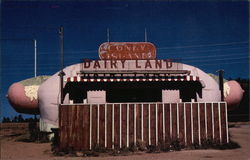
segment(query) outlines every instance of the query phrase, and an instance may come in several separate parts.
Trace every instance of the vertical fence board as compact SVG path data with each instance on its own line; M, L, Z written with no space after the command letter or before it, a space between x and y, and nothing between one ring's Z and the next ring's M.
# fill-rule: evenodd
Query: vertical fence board
M163 104L158 104L158 114L157 112L158 116L158 144L162 143L163 141Z
M107 148L120 148L120 138L122 147L127 147L127 138L129 141L128 143L130 147L142 139L142 128L143 130L143 139L146 146L149 145L149 139L152 145L159 145L164 143L163 139L168 143L178 139L178 132L179 134L179 139L182 145L186 145L188 146L192 144L192 132L194 143L198 143L201 142L207 138L212 140L213 134L213 128L214 130L214 140L218 143L227 143L226 103L221 103L178 103L178 110L177 107L177 103L165 104L151 104L153 103L147 104L121 104L121 116L120 113L120 104L107 104L107 118L105 124L105 104L99 104L99 143L100 147L105 147L105 130L107 131L106 136ZM60 140L60 149L67 149L71 148L77 150L86 150L90 149L90 140L91 142L91 149L97 145L97 119L98 121L97 105L93 104L94 105L85 104L87 105L64 105L60 106L59 116L60 134L59 136ZM90 135L90 106L91 108L91 115L92 119L91 124L91 138ZM165 127L165 138L163 138L163 130ZM127 105L130 109L127 115ZM172 138L170 132L172 126ZM170 105L172 114L170 115ZM142 105L143 107L143 116L142 113ZM121 137L120 134L120 126L121 128ZM121 117L121 124L120 121L120 115ZM185 136L185 130L186 132L186 139ZM185 107L185 113L184 110L184 105ZM149 113L149 108L150 110L150 116ZM149 121L150 123L150 129L149 126Z
M107 148L112 148L112 104L107 104Z
M102 149L103 148L105 147L105 105L99 105L99 142L100 140L99 145Z
M141 142L141 128L142 130L141 121L142 120L141 113L141 108L142 104L136 104L136 137L137 141L140 140Z
M61 106L60 104L59 108L60 106L60 112L59 110L60 116L59 114L60 121L59 119L60 125L59 123L60 127L60 149L62 149L66 148L66 145L68 141L67 138L67 129L68 115L67 117L66 113L69 113L65 111L67 107L65 106Z
M206 103L207 108L206 106L207 112L207 137L208 139L212 139L212 107L211 109L212 105L211 103Z
M214 107L213 112L214 110L214 139L218 144L220 141L219 126L219 117L218 113L219 115L218 111L218 107L219 107L218 103L213 103Z
M120 106L119 104L115 104L114 107L115 111L114 109L114 146L115 148L119 148L119 144L121 136L120 138L120 117L119 113L120 115L120 110L119 106Z
M148 110L149 112L148 108L149 104L143 104L143 117L144 115L143 122L144 136L144 141L146 145L149 145L148 136L149 136L148 127L149 126L148 121L149 116L147 115L149 114Z
M179 112L179 139L181 144L184 145L185 143L184 127L184 105L183 103L179 103L178 106L179 110L178 108Z
M154 104L150 104L150 124L151 122L150 127L151 142L152 145L156 145L156 124L155 126L156 122L156 118L155 114L156 110L156 105Z
M129 146L133 146L134 142L134 104L129 104Z
M72 148L76 146L77 146L77 123L75 123L77 120L77 106L73 106L72 111L72 117L73 121L72 126L72 147L71 145Z
M84 137L83 133L84 135L83 125L82 125L84 114L82 105L81 107L80 105L78 109L79 111L79 143L78 141L81 150L83 150L84 149L83 144L83 135ZM70 109L69 106L68 108Z
M89 126L90 126L89 122L90 118L89 113L90 115L89 110L89 105L83 105L83 111L84 113L82 125L83 125L83 148L88 149L89 147L89 130L90 130Z
M186 133L187 145L191 145L192 143L192 141L191 136L192 138L191 131L192 133L191 128L191 103L187 103L185 104L186 106Z
M222 138L222 142L223 144L227 143L227 137L226 122L226 112L225 107L226 107L225 103L221 103L221 110L220 108L221 112L221 130L222 134L221 132Z
M97 105L92 105L92 146L96 146L97 144Z
M127 106L126 104L122 104L122 147L126 147L127 141Z
M66 116L67 116L67 124L65 128L65 133L66 131L67 138L66 142L67 142L65 145L65 147L69 147L70 137L70 124L71 122L70 118L71 114L70 115L71 111L70 110L72 109L68 108L66 110L66 106L64 111L68 113L63 114Z
M193 111L193 133L194 143L197 143L197 145L199 141L198 137L199 139L198 130L198 103L194 103L192 104L193 106L192 105Z
M68 132L68 142L67 147L72 147L73 143L72 138L73 137L72 132L72 125L73 121L72 117L73 109L73 105L72 108L68 110L69 114L68 112L69 119L68 120L69 124L68 125L68 130L67 128Z
M64 114L69 112L65 112L66 108L65 106L61 106L60 104L59 108L60 106L59 117L60 118L59 123L61 128L60 129L60 149L62 149L66 148L66 143L68 142L67 137L67 125L68 121L67 119L67 115Z
M177 140L177 104L176 103L172 103L171 105L172 117L172 140Z
M164 104L165 108L165 112L164 110L165 114L165 141L168 142L169 142L171 138L170 135L170 104Z
M79 133L81 129L80 126L81 128L81 124L79 120L80 120L80 107L78 106L76 106L76 119L75 123L76 127L75 125L76 129L76 132L75 130L76 134L76 140L75 145L77 150L80 150L81 148L81 146L79 142L80 138Z
M205 103L200 103L200 131L201 141L205 140L206 136L205 125Z

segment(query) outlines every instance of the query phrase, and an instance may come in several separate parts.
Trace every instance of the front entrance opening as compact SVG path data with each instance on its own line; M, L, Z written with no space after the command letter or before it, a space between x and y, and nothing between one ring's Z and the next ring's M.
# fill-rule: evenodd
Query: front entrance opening
M138 87L136 88L123 88L113 89L107 90L107 96L106 98L107 102L111 103L126 102L161 102L162 100L162 96L161 89L157 88L146 88Z
M179 102L179 97L184 102L191 102L192 99L197 100L197 95L202 99L202 85L198 82L179 81L163 82L157 82L151 81L153 82L107 82L103 83L95 82L90 82L86 83L80 82L73 82L67 83L64 89L64 96L69 95L67 98L75 103L83 103L87 98L87 92L94 91L98 92L99 91L103 91L107 93L102 95L101 99L108 103L115 103L138 102L172 102L172 99L177 98L176 102ZM174 93L164 95L162 94L165 89L171 91L175 90L178 92ZM101 94L98 94L99 99ZM99 103L94 101L93 103ZM93 93L96 94L98 93Z

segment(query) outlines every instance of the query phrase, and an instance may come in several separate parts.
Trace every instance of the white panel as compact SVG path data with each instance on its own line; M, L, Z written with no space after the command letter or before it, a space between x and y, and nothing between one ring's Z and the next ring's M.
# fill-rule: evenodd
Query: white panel
M87 91L87 102L91 104L91 103L94 104L92 103L96 104L98 103L98 104L102 103L106 103L106 91L102 90L98 91Z
M64 99L63 104L69 104L70 103L69 94L67 93Z
M162 90L162 102L165 103L178 103L180 100L180 91L178 90Z

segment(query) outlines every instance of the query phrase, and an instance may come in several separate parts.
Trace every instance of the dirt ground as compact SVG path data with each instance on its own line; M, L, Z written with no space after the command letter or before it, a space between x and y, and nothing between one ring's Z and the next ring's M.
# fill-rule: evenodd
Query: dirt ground
M212 149L204 150L185 150L172 152L150 153L134 153L128 156L113 156L109 155L96 157L82 157L56 156L52 155L50 143L39 143L29 142L17 141L25 130L24 129L20 130L20 133L13 133L9 130L3 132L3 129L1 129L1 138L0 136L1 144L1 160L45 160L88 160L103 159L116 160L177 160L181 159L190 160L207 160L211 159L224 160L246 160L250 159L250 123L248 122L246 123L234 123L230 129L231 140L236 142L242 147L237 149L217 150Z

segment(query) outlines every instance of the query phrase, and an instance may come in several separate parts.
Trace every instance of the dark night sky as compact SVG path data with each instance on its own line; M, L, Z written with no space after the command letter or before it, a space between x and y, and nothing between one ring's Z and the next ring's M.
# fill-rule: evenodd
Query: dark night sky
M65 29L65 65L77 63L83 58L98 58L98 46L107 40L107 27L110 31L110 41L144 41L144 29L147 28L148 41L154 43L157 48L157 58L164 59L172 58L178 61L198 67L206 72L216 74L217 69L224 69L226 78L249 77L249 5L247 1L217 2L204 2L198 1L188 2L182 1L178 2L170 1L143 1L139 0L131 1L40 1L13 1L3 0L1 6L1 116L13 116L18 114L10 107L5 97L8 87L13 83L27 78L31 78L34 74L34 49L32 39L36 39L38 43L38 52L37 71L38 75L51 75L58 71L60 66L58 27L62 25Z

